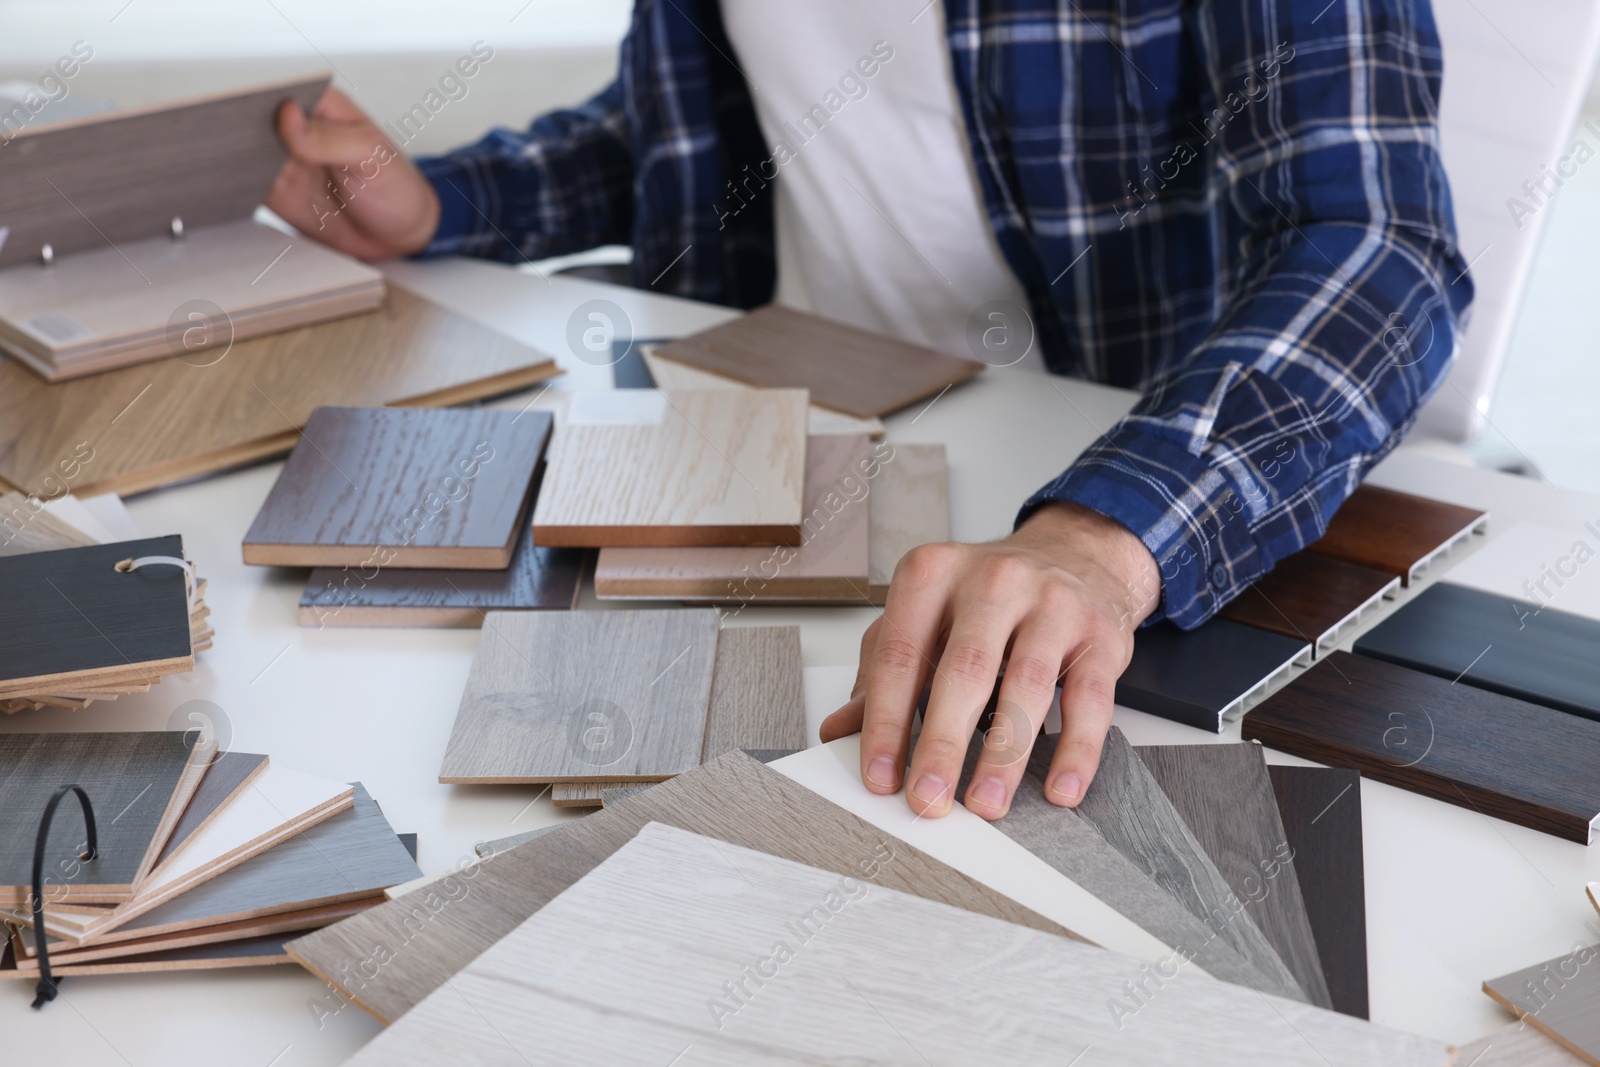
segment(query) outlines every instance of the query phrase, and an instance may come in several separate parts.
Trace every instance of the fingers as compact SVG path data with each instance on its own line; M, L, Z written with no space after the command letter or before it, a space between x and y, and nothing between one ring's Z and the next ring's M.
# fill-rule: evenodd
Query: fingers
M374 156L380 146L388 145L387 139L356 106L341 94L337 94L343 103L332 102L337 90L330 89L311 117L307 117L293 101L285 101L278 111L278 132L293 157L301 162L326 166L356 165Z
M860 644L857 675L852 687L850 699L839 709L825 719L819 730L819 737L825 743L861 731L865 706L865 681L870 655L875 646L881 626L881 618L873 621L864 631Z
M1062 734L1046 779L1045 794L1047 800L1058 805L1074 807L1081 801L1097 770L1105 736L1112 722L1116 681L1125 663L1125 655L1103 636L1100 641L1090 641L1076 651L1065 676L1062 694Z

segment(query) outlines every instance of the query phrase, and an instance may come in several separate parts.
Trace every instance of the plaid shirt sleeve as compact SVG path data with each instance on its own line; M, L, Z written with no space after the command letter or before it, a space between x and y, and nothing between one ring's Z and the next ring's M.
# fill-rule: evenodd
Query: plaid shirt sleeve
M1319 538L1332 512L1407 431L1420 404L1439 386L1453 359L1459 322L1472 294L1455 240L1449 192L1439 156L1436 123L1441 54L1427 8L1375 0L1337 0L1314 19L1315 5L1215 3L1199 4L1197 43L1204 48L1213 101L1234 110L1226 92L1281 41L1280 107L1242 107L1216 141L1205 193L1220 205L1226 247L1239 250L1238 269L1217 288L1218 315L1202 341L1152 378L1133 411L1023 507L1019 521L1047 501L1071 501L1104 513L1140 536L1158 563L1163 580L1161 615L1188 629L1202 622L1280 559Z

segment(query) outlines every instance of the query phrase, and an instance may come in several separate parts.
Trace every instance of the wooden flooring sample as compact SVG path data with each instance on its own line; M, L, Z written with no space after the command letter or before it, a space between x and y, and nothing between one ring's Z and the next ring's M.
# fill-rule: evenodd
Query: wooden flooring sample
M440 782L492 784L664 779L699 765L718 638L718 614L713 608L553 613L490 612L487 616L440 772Z
M789 545L800 544L806 447L806 395L802 390L698 391L613 390L575 394L553 451L533 514L534 543L550 547Z
M522 389L559 373L552 359L471 320L453 314L394 284L381 310L237 343L220 359L211 351L189 360L174 358L51 385L16 361L0 359L0 479L14 488L48 496L63 476L75 476L74 492L85 495L109 491L129 494L289 452L314 408L325 405L431 407L459 404Z
M801 635L799 626L726 627L719 633L701 762L708 762L732 750L799 749L807 746L805 710L802 682Z
M1120 730L1113 726L1106 737L1100 768L1076 811L1107 841L1246 960L1265 980L1259 991L1304 1001L1309 998L1215 865Z
M1524 601L1441 582L1427 588L1355 642L1354 651L1462 683L1600 721L1600 621L1547 608L1540 610Z
M1219 617L1312 643L1317 654L1329 650L1361 619L1398 591L1400 580L1397 575L1304 550L1280 560L1269 573L1256 581L1220 610Z
M869 596L874 604L884 605L895 567L907 551L922 544L949 541L949 504L948 471L945 448L943 444L897 444L872 481L868 500L870 516L870 569Z
M551 433L552 418L547 412L514 413L482 408L419 410L384 408L322 407L315 410L243 541L244 563L263 565L379 568L408 567L500 570L510 565L537 469Z
M1360 1018L1369 1018L1363 836L1359 773L1349 769L1271 765L1268 769L1286 840L1293 853L1293 868L1316 944L1333 1010Z
M1481 533L1487 528L1488 513L1371 485L1361 485L1342 504L1327 525L1324 535L1310 546L1309 550L1397 575L1407 587L1416 576L1475 532Z
M650 377L650 384L635 384L629 388L658 388L668 390L698 390L703 389L748 390L756 387L725 376L659 357L655 350L662 341L640 343L636 348ZM859 418L811 403L808 407L808 435L815 436L836 434L851 435L866 435L875 439L883 437L887 429L878 417Z
M1370 778L1583 844L1589 843L1600 812L1600 723L1363 656L1335 651L1245 716L1242 737L1326 765L1356 769Z
M1294 663L1309 660L1310 643L1223 619L1213 619L1192 631L1182 631L1166 620L1137 630L1133 657L1116 684L1116 703L1208 731L1221 732L1224 720L1276 680L1287 675Z
M980 361L946 355L931 349L777 305L768 305L723 325L656 347L656 355L764 388L807 388L816 404L859 417L882 416L970 379L986 368Z
M58 965L52 959L52 975L57 977L207 970L287 964L293 962L284 951L285 935L270 935L250 939L180 948L80 963L64 962ZM10 968L0 968L0 978L38 978L38 966L19 966L13 957Z
M79 547L95 544L99 541L54 515L39 504L31 503L26 495L16 492L0 493L0 556L19 555L70 547Z
M1460 1048L1456 1060L1457 1067L1582 1067L1585 1062L1572 1054L1538 1030L1522 1021L1506 1026Z
M800 547L778 546L655 548L607 547L600 551L594 578L597 597L665 599L727 603L767 600L828 598L860 602L866 591L869 575L869 502L874 484L863 477L870 445L866 436L812 436L807 442L802 541Z
M1444 1066L1453 1058L1444 1044L1195 976L1178 976L1157 994L1122 1007L1137 1018L1119 1026L1117 992L1145 978L1148 963L661 824L652 824L356 1054L349 1064L423 1065L465 1058L480 1063L667 1063L691 1046L696 1064L755 1065L810 1063L964 1063L1066 1063L1090 1050L1104 1062L1139 1067L1178 1063L1207 1067ZM554 960L626 957L626 968L552 967Z
M1333 1005L1285 829L1260 745L1248 744L1151 746L1137 748L1138 755L1210 859L1312 1003L1330 1009Z
M1566 1049L1590 1064L1600 1064L1600 965L1600 945L1579 948L1560 957L1483 982L1484 992Z
M358 568L320 568L313 571L299 603L299 623L306 627L480 627L488 610L570 610L576 607L588 551L579 549L533 547L530 526L523 522L509 567L503 570L380 569L374 574Z
M826 800L741 753L733 753L591 815L575 819L466 870L289 944L290 954L384 1022L397 1019L633 837L647 822L662 822L848 876L1055 934L1066 934L1062 928ZM376 944L402 944L408 945L369 980L354 972ZM417 931L407 917L431 895L454 900Z
M164 862L196 833L213 822L220 811L266 769L270 758L264 755L235 752L220 752L210 764L176 826L157 857L157 866Z

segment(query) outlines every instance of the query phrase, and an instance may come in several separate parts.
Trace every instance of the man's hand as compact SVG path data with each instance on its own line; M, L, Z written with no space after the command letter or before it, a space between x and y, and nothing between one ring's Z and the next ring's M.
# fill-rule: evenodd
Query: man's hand
M440 208L436 192L415 166L345 94L331 87L309 117L294 103L285 101L278 113L278 132L291 153L266 200L267 206L307 236L368 262L407 255L425 249L438 227Z
M1093 511L1070 503L1045 505L1005 540L979 545L952 543L925 545L907 554L895 571L883 616L868 628L862 640L860 669L851 700L821 726L824 742L860 730L862 779L871 791L885 795L899 790L915 708L931 678L931 690L910 773L906 799L913 811L937 818L949 811L975 726L1004 664L996 720L965 796L966 807L989 820L1004 816L1026 768L1027 757L1060 683L1062 690L1062 736L1047 777L1046 796L1053 803L1075 807L1094 776L1113 713L1115 682L1131 657L1135 627L1153 611L1160 594L1159 569L1145 545L1124 527Z

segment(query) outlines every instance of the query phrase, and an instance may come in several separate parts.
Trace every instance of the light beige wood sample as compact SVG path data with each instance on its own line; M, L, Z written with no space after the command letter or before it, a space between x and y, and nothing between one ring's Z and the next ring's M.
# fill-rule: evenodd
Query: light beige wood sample
M1600 882L1589 882L1586 889L1589 900L1596 910L1600 912Z
M707 389L748 390L756 387L684 363L663 359L656 355L656 344L639 345L639 351L657 388L668 390L703 390ZM808 407L808 435L815 436L838 434L849 435L865 435L879 439L887 432L883 422L877 416L860 418L811 403Z
M99 543L96 539L45 510L42 502L33 501L23 493L9 492L0 495L0 555L16 555Z
M806 445L804 390L698 391L614 390L574 394L556 438L533 515L534 543L543 546L569 547L800 544Z
M612 547L601 549L594 573L595 593L600 598L667 599L724 603L776 599L836 599L860 602L869 578L869 527L868 500L872 488L862 469L870 463L868 438L858 436L811 436L807 446L801 546L648 548Z
M949 513L948 468L943 444L921 445L897 444L872 482L868 499L870 515L870 595L874 604L885 604L890 582L899 560L915 546L949 540Z
M699 765L718 637L718 617L714 608L556 613L488 612L440 773L440 782L488 784L637 780L658 781Z
M1159 976L1148 995L1134 995L1151 973L1150 965L1129 957L653 822L356 1054L350 1065L424 1065L462 1058L478 1063L668 1063L691 1047L695 1063L738 1065L814 1063L925 1063L1062 1064L1087 1057L1126 1067L1369 1067L1446 1067L1454 1058L1441 1043L1195 975ZM557 961L627 959L624 968L558 966Z

